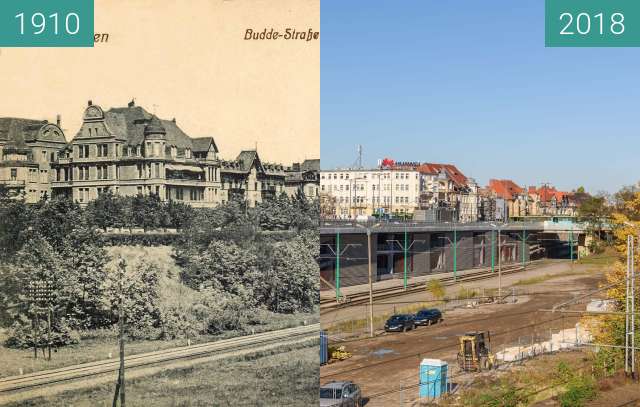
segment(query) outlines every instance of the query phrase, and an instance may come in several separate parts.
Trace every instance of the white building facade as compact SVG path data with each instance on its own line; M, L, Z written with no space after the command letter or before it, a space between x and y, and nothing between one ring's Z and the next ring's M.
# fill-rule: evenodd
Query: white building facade
M333 217L343 219L376 214L393 214L397 216L410 215L419 205L421 186L421 174L415 170L386 168L376 168L374 169L344 169L326 170L320 172L320 193L332 198L333 211Z

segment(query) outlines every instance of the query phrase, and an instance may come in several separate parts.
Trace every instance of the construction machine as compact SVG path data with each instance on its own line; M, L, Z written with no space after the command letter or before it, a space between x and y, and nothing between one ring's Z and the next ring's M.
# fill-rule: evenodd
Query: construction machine
M459 342L460 346L457 358L460 369L467 372L478 372L496 367L495 355L491 353L490 340L490 333L482 331L467 332L463 335L459 335Z

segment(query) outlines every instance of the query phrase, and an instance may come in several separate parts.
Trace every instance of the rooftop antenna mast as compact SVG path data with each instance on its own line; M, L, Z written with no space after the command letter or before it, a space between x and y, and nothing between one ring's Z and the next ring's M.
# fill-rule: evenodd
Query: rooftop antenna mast
M363 168L362 161L363 150L362 145L358 145L357 148L358 156L356 161L355 166L357 169L361 169Z

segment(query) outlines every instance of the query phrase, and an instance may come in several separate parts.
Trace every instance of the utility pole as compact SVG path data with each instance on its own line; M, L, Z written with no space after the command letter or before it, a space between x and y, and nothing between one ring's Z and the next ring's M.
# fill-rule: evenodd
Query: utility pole
M371 241L371 228L367 228L367 237L368 259L368 271L369 293L369 311L370 333L370 337L374 337L373 314L373 297L372 274L372 264Z
M340 237L340 233L339 230L336 234L336 280L335 278L336 284L336 301L339 301L341 296L340 291Z
M634 242L635 238L632 234L627 237L627 262L626 285L625 330L625 372L635 379L635 275Z
M495 246L495 230L492 230L491 235L492 244L491 247L491 270L493 274L495 271L495 257L496 253Z
M424 243L424 240L413 240L409 243L408 239L408 235L407 228L405 222L404 229L404 244L398 240L392 239L386 241L389 243L397 243L403 251L404 275L403 282L403 286L405 290L407 289L408 279L408 272L407 263L409 250L412 248L415 243Z
M501 279L501 230L499 226L498 231L498 283L499 285L498 290L498 295L500 302L502 298L501 292L502 288Z
M119 271L119 280L118 284L119 296L118 303L119 325L119 352L120 362L118 380L112 406L116 407L119 394L120 402L120 407L126 407L125 398L125 355L124 342L125 338L124 327L124 307L123 309L124 293L123 283L126 267L126 263L124 259L120 258L118 265Z
M522 254L521 256L522 258L522 264L523 270L525 269L526 265L526 258L525 253L526 243L525 245L526 239L526 234L525 221L523 217L522 237L522 246L521 250Z
M457 281L457 238L456 217L456 211L454 208L454 226L453 230L454 234L453 245L453 270L454 282Z

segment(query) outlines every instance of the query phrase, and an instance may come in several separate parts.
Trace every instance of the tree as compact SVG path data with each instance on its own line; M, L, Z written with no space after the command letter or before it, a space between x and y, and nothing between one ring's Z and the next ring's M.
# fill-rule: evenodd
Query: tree
M274 245L272 270L262 276L269 288L265 297L261 298L261 302L266 305L268 309L276 312L287 313L311 311L318 302L319 282L318 278L319 272L314 253L317 249L310 250L302 238L296 238L290 241L279 242Z
M599 234L603 226L608 220L611 215L611 208L608 204L605 196L590 196L583 201L578 208L578 216L586 221L588 234L592 237L591 251L596 251L600 250L600 245Z
M103 246L102 237L91 228L85 227L80 227L75 229L65 238L64 247L62 252L63 262L67 271L66 275L67 283L65 290L69 299L66 314L74 327L86 329L91 329L107 327L111 324L109 312L102 306L105 293L103 284L107 277L107 264L110 258Z
M618 311L624 312L626 300L626 246L627 236L637 236L640 225L640 192L634 187L625 187L616 194L616 205L610 220L613 230L614 247L619 255L619 258L612 267L605 272L606 285L612 285L606 292L608 298L614 300ZM623 315L609 315L604 317L602 322L590 328L598 343L604 343L610 345L624 345L625 335L624 330L625 324ZM620 349L606 348L598 352L598 359L612 366L615 360L620 364L624 354ZM639 263L638 252L634 253L634 260L637 269Z
M4 268L2 290L4 295L2 300L12 305L12 318L14 322L9 331L7 342L8 346L21 347L32 346L34 339L32 335L31 320L32 316L43 313L31 302L28 293L30 281L47 282L51 288L51 307L53 316L52 327L54 345L64 345L77 342L78 336L70 328L67 322L66 311L70 295L66 289L72 284L69 280L61 258L46 239L38 235L34 235L17 254L13 267ZM40 318L40 332L44 332L44 318Z
M159 307L160 297L160 270L154 265L141 261L135 264L125 265L125 275L122 283L120 279L120 270L115 269L119 266L114 266L107 275L104 285L105 294L103 306L109 309L113 324L118 320L118 307L120 295L124 297L123 306L125 321L125 328L128 335L136 339L157 339L161 334L161 312ZM120 289L121 283L123 288L121 294Z
M41 201L34 205L30 217L30 222L29 227L33 233L43 237L58 251L62 250L64 239L71 231L83 222L82 212L78 204L65 197L57 197L46 202Z
M11 259L22 247L26 239L25 232L30 226L30 220L32 216L32 208L26 204L23 199L14 199L6 195L0 195L0 263L5 263Z
M89 203L85 211L85 215L88 222L96 227L103 229L110 227L121 227L126 226L126 203L125 199L114 195L110 190L102 193L94 200Z
M258 268L257 259L253 252L242 248L232 241L213 240L209 245L207 249L190 257L181 274L182 281L192 288L201 290L207 288L235 294L244 293L243 287L248 287L250 282L254 278Z

